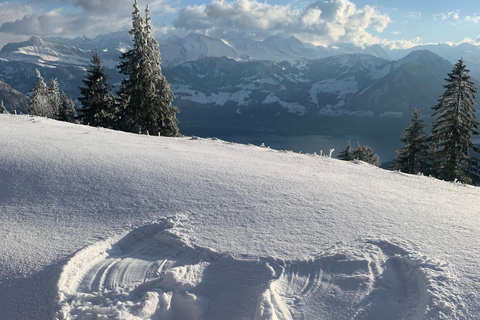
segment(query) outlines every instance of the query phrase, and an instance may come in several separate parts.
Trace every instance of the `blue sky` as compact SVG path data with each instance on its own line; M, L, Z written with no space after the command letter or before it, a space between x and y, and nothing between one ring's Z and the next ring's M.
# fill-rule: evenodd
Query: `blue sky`
M215 36L229 35L238 33L259 39L272 35L287 37L293 35L302 40L319 45L328 46L337 43L352 43L359 46L371 45L377 43L390 48L410 47L416 44L437 43L452 43L469 42L480 46L480 1L472 0L447 1L443 0L406 0L400 1L358 0L282 1L231 0L217 1L186 0L138 0L141 8L148 4L151 8L157 38L174 34L183 35L189 32L200 32ZM0 0L0 46L13 41L22 41L33 35L42 36L60 36L67 37L84 36L93 37L99 34L129 29L133 0L38 0L10 1Z

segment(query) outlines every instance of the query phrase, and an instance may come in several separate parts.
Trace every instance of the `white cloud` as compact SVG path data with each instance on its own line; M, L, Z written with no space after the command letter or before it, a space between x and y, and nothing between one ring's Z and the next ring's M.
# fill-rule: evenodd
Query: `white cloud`
M22 18L26 15L30 15L35 12L34 8L30 5L8 2L0 2L0 25L6 22L11 22Z
M422 38L418 37L417 37L410 40L403 40L391 41L383 40L381 44L391 50L396 49L408 49L421 44Z
M318 1L300 9L294 8L288 5L272 5L254 0L236 0L232 2L227 2L223 0L215 0L206 5L189 6L181 10L177 19L174 23L175 28L187 30L206 32L210 34L222 32L233 32L254 34L261 38L271 35L287 36L294 35L300 39L321 45L327 45L337 42L352 42L357 45L376 44L379 40L372 36L371 31L382 32L390 21L388 15L380 13L377 9L369 6L357 8L355 4L348 0L338 0Z
M132 7L132 1L128 0L74 0L72 4L76 7L79 7L83 9L83 11L98 15L100 12L102 15L106 14L111 15L120 10L124 11L124 10Z
M476 13L471 16L466 16L464 19L465 22L472 22L478 24L480 21L480 15L479 17Z
M433 20L438 21L451 21L449 22L457 21L458 23L459 17L459 13L457 9L456 11L452 11L447 13L443 13L435 14L433 16Z
M480 34L477 38L473 39L472 39L468 37L464 38L463 40L458 43L454 43L453 45L458 45L464 43L472 44L473 45L480 46Z
M407 18L411 20L417 20L421 19L422 15L421 12L410 12L409 14L408 12Z
M447 13L442 13L433 15L433 20L436 21L444 21L454 25L461 23L473 23L477 24L480 23L480 17L479 15L475 13L471 15L467 15L465 16L461 14L459 10L455 10Z
M30 1L31 5L15 5L9 2L0 3L0 32L5 33L21 35L54 36L65 36L65 37L82 35L91 36L95 36L101 33L108 33L123 30L127 30L131 28L131 13L133 10L133 0L78 0L62 1ZM151 12L157 14L170 14L176 10L166 4L165 0L154 0L149 3ZM48 2L61 2L64 9L45 10L39 9L41 4ZM70 4L72 9L76 6L76 13L65 13L69 7L65 5L66 2ZM139 6L144 9L144 5L140 0ZM15 17L9 19L3 18L3 16L10 17ZM6 7L10 10L8 11L2 7Z
M78 14L62 15L61 10L54 10L42 13L35 13L31 15L26 15L21 19L11 22L6 22L1 25L0 32L24 35L53 36L57 35L61 36L96 35L100 33L106 33L128 28L131 22L129 17L123 18L118 18L111 21L106 21L102 16L88 15L83 12Z

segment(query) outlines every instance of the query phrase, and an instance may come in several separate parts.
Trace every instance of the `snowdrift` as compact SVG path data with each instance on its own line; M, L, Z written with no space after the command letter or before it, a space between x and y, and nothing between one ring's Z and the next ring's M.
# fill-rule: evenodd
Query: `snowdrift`
M362 163L350 163L319 156L230 143L214 139L149 137L63 123L37 117L0 115L0 319L313 319L476 319L480 314L480 272L479 268L480 191L474 187L387 171Z

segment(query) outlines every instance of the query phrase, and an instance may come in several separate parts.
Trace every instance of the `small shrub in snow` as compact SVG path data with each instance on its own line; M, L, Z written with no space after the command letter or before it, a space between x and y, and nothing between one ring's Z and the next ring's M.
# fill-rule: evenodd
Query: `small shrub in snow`
M0 103L0 114L9 114L8 110L5 108L3 100L1 100Z
M338 157L339 159L349 161L357 160L358 161L362 161L376 166L380 166L379 156L375 153L371 147L367 146L361 146L357 140L356 149L354 152L352 149L349 140L347 147ZM334 151L331 149L331 153Z

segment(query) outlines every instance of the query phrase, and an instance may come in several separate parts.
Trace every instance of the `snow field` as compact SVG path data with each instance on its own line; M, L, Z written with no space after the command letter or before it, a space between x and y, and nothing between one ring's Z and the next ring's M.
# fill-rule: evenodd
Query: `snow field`
M383 170L361 163L350 163L318 156L236 144L210 139L148 137L24 116L1 115L0 123L0 319L281 319L317 319L319 314L328 319L475 319L480 312L480 271L477 266L480 259L480 192L478 188Z

